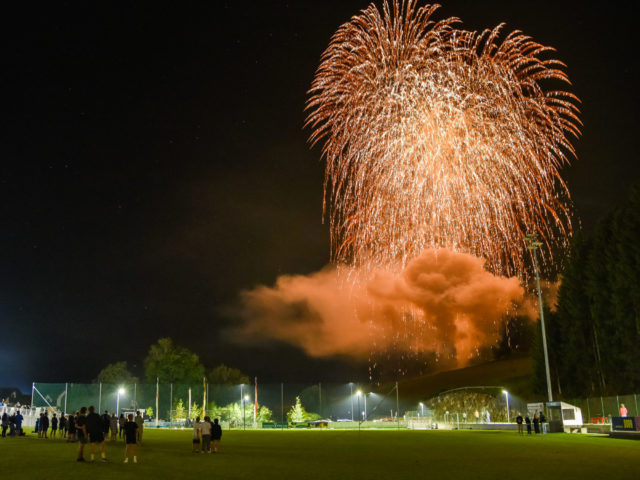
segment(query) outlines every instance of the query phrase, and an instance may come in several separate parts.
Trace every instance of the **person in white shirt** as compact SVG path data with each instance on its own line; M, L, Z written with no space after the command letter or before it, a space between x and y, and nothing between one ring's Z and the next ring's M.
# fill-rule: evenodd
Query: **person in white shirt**
M193 429L192 452L196 453L200 452L200 447L202 435L202 422L201 424L199 415L195 420Z

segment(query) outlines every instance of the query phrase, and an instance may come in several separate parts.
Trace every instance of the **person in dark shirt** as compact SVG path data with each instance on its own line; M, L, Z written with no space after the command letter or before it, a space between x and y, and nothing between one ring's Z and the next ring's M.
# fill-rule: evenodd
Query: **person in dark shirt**
M79 443L77 462L84 462L83 451L85 445L87 441L86 416L87 407L82 407L77 415L75 422L72 426L75 432L75 434ZM69 441L71 441L72 432L70 427Z
M58 419L55 413L54 413L52 418L51 421L51 438L55 438L58 428Z
M103 426L103 435L105 440L108 439L109 435L110 423L110 416L107 409L104 413L102 416Z
M518 434L523 435L523 418L520 413L519 413L517 417L516 416L516 421L518 428Z
M126 421L123 428L125 436L125 456L124 463L129 463L129 455L133 456L133 463L137 463L137 433L138 425L134 421L133 414L127 414L128 421Z
M217 418L213 421L211 437L212 441L212 449L213 453L217 453L218 449L221 439L222 433L222 429Z
M2 437L6 437L6 431L9 425L9 417L5 411L2 416Z
M99 414L95 412L94 406L89 406L89 413L86 418L86 426L89 439L90 457L93 462L95 458L95 450L98 445L100 445L101 461L106 462L106 447L104 441L104 427L103 420Z
M125 420L124 414L120 414L120 416L118 420L119 430L119 438L122 438L125 422L126 424L126 418Z
M49 428L49 418L47 413L46 411L42 414L40 426L43 438L47 438L47 432Z
M528 415L527 417L526 415L525 420L527 431L527 433L530 435L532 433L531 428L531 420Z
M59 429L61 433L62 438L65 438L67 433L68 424L67 423L67 418L63 412L60 417L59 422Z
M77 441L76 432L76 421L77 417L79 414L77 411L75 415L72 414L68 416L68 421L67 419L68 425L68 431L67 442L73 442Z

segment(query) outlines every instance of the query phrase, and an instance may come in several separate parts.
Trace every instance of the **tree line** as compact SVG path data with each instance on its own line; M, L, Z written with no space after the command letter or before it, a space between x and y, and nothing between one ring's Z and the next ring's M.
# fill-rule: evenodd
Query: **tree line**
M640 389L640 269L640 186L635 186L631 190L626 202L602 218L592 233L578 232L573 238L570 252L563 269L556 311L545 311L552 383L557 393L564 398L632 393ZM534 354L536 358L535 384L540 392L545 391L544 366L538 339Z
M207 370L200 360L197 354L184 347L175 345L171 338L161 338L151 346L144 360L144 375L143 382L148 383L156 383L157 379L160 383L193 384L201 384L205 377L209 384L219 385L227 385L250 384L249 377L238 369L222 364ZM140 379L129 370L126 360L106 365L92 382L96 383L117 384L127 384L140 383Z

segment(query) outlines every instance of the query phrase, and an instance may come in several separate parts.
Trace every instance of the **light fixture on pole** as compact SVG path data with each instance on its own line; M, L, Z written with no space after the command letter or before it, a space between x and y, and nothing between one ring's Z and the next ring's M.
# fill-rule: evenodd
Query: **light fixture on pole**
M543 244L537 240L537 234L527 234L524 240L525 240L528 249L532 251L534 263L534 268L536 276L538 298L539 302L541 328L543 348L548 396L548 401L552 402L553 400L550 377L550 373L546 335L543 306L540 283L540 278L537 260L537 249Z
M354 421L354 417L353 413L354 409L353 400L353 382L350 382L349 384L350 388L350 392L351 410L351 421Z
M503 392L506 396L506 401L507 419L507 423L510 423L509 401L509 392L505 390L502 390L502 394Z
M368 394L364 394L364 421L367 421L367 403L366 399Z
M360 409L360 397L362 393L359 389L357 392L358 404L358 410L359 414L358 416L359 420L358 425L360 431L361 418Z
M245 405L246 403L249 399L248 395L245 395L242 400L243 400L242 407L243 425L243 430L246 430L246 424L245 426L246 421L245 416Z
M124 394L125 392L123 388L119 388L117 392L116 412L116 416L119 417L119 402L120 396Z

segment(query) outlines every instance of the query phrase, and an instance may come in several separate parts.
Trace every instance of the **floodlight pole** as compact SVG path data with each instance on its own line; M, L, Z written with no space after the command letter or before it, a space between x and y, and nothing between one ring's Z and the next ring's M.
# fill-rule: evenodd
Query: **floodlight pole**
M350 391L351 407L351 417L352 422L354 421L353 408L354 408L353 401L353 382L351 382L349 383L350 387Z
M537 260L537 249L543 244L537 240L537 234L529 234L525 237L525 241L527 244L527 248L533 252L534 268L536 276L538 298L539 302L540 316L542 339L545 364L546 379L548 395L548 402L552 402L553 398L550 377L550 372L548 354L544 316L540 282L540 278Z

